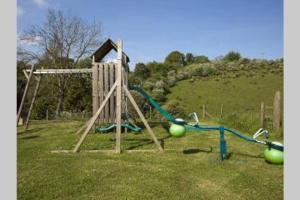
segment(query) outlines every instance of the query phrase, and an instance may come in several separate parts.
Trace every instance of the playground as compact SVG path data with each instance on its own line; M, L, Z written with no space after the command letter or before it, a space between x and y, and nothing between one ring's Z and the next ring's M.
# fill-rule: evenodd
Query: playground
M222 197L226 199L255 199L281 199L283 191L283 154L284 150L282 138L262 128L253 133L244 133L213 121L199 119L196 112L191 113L190 119L176 118L166 110L140 86L129 83L128 78L128 66L129 58L123 51L123 43L120 39L117 44L108 38L92 56L92 68L80 69L34 69L34 65L29 70L24 70L24 74L27 78L27 83L18 112L17 119L18 125L30 82L35 80L34 90L24 126L18 126L18 173L18 193L22 199L115 199L121 196L127 199L218 199ZM50 74L55 75L92 74L92 115L84 121L66 120L29 120L37 96L42 77ZM161 122L154 122L146 118L132 93L140 95L161 117ZM112 50L117 52L116 62L104 63L103 58ZM132 118L128 108L129 102L139 118ZM274 106L280 107L280 103L275 102ZM281 99L278 94L275 99Z
M225 161L220 161L219 144L219 131L199 133L195 132L188 132L185 137L178 138L170 137L163 124L156 125L150 124L159 140L164 139L164 153L138 151L133 153L129 152L118 154L107 152L51 153L51 150L72 149L79 136L74 134L84 123L83 121L49 121L33 121L28 131L24 131L24 127L18 127L18 162L17 166L18 176L18 199L117 199L121 196L125 199L246 199L283 199L283 166L265 163L263 152L265 147L261 145L243 141L233 135L226 135L226 140L231 154L229 159ZM150 150L156 148L146 130L139 134L129 133L121 135L123 148L131 150ZM114 145L112 134L102 134L90 133L81 149L112 149ZM282 141L281 139L274 137L271 133L270 140ZM207 120L206 124L216 124Z

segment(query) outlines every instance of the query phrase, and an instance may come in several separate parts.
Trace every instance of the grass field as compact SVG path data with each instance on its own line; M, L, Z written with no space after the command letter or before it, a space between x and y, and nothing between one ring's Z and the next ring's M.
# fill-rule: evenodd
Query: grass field
M263 158L263 146L243 141L231 135L226 135L228 150L231 154L230 159L223 162L219 160L218 134L213 132L193 133L187 133L187 137L179 138L171 138L163 126L155 126L154 130L160 140L164 138L166 153L125 153L120 155L99 153L57 154L49 152L53 150L73 148L80 136L74 134L83 122L75 121L34 121L29 130L25 132L22 127L18 128L17 145L17 189L18 199L52 199L62 200L75 199L168 199L174 200L179 199L255 199L274 200L283 199L283 165L272 165L265 162ZM145 149L156 148L149 139L148 134L144 133L136 135L130 133L122 135L123 149ZM113 147L112 134L90 134L81 149L109 149ZM283 141L273 136L272 140Z
M237 77L234 73L227 73L227 77L219 76L211 76L192 80L186 80L178 82L176 86L171 88L171 91L167 99L180 99L187 112L191 112L195 111L201 113L202 111L202 105L205 104L209 112L213 114L219 114L221 104L225 104L223 109L224 113L239 112L243 112L251 110L258 112L260 109L261 102L265 102L266 105L272 106L274 95L277 90L283 91L283 74L276 74L260 70L255 73L253 71L253 75L237 73Z
M202 115L202 107L204 103L207 111L216 121L220 116L221 105L223 104L223 119L218 121L234 128L252 132L260 128L260 118L259 120L261 102L264 102L268 106L272 106L275 92L279 90L283 99L283 77L282 73L272 73L267 70L255 70L247 73L242 71L226 73L226 75L211 76L203 78L195 78L191 80L186 80L178 82L171 90L170 94L167 96L168 100L177 99L180 103L186 113L197 112L200 119ZM272 130L272 123L268 123L265 128ZM272 116L272 110L268 109L265 114ZM283 110L283 100L280 108ZM283 134L283 130L278 131L278 133ZM283 112L282 113L282 120L283 118Z

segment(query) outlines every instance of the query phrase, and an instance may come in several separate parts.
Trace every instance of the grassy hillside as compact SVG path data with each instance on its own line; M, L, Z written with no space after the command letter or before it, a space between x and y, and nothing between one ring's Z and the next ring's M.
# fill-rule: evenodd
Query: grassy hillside
M237 72L229 72L225 74L198 78L198 77L178 82L174 87L170 88L171 92L167 97L168 101L175 99L179 100L180 104L184 109L186 113L190 113L196 111L201 118L202 112L202 105L205 104L208 112L215 117L220 117L220 112L221 104L223 104L223 112L225 117L232 116L233 115L238 118L247 117L251 117L256 127L259 126L259 114L261 102L265 102L265 105L272 106L275 91L280 90L283 94L283 77L282 73L272 73L266 70L258 70L250 72L245 72L241 71ZM273 110L269 110L266 114L271 114Z

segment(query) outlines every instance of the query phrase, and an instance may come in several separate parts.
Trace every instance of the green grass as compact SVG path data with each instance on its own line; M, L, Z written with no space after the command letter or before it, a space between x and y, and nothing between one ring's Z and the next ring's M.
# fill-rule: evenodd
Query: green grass
M282 98L283 100L283 77L282 73L272 73L267 70L255 70L257 71L245 72L241 71L235 72L228 72L223 75L195 78L178 82L174 87L170 88L170 93L167 97L168 100L175 99L179 100L186 113L197 112L199 117L201 118L203 104L205 104L207 112L215 119L219 118L220 116L221 105L223 104L223 119L219 122L229 126L233 126L233 128L241 129L244 131L253 131L260 128L259 119L259 115L261 102L264 102L268 106L272 106L275 92L280 89ZM272 110L266 110L266 115L272 115ZM267 125L268 130L273 128L269 125Z
M219 114L221 104L224 104L223 113L240 112L244 112L252 109L257 112L259 111L261 102L265 102L266 105L272 106L274 95L277 90L283 91L283 78L282 74L276 74L260 71L251 76L239 73L239 76L233 78L234 74L230 73L225 77L221 76L217 76L195 79L194 81L186 80L178 82L176 86L172 87L167 99L180 99L185 107L187 112L191 112L195 111L201 113L203 104L206 104L208 111L213 114ZM227 77L231 74L231 78Z
M49 152L52 150L73 148L79 138L75 133L82 123L74 121L48 121L37 121L31 124L30 130L24 132L23 128L18 128L17 145L17 185L18 199L55 199L59 200L78 199L198 199L265 199L283 199L283 165L272 165L265 162L263 158L263 146L243 141L230 135L226 135L228 149L231 154L230 159L223 162L219 160L218 134L214 132L188 133L186 137L180 138L171 138L162 126L155 126L154 130L159 139L165 138L165 148L169 150L164 153L125 153L120 155L99 153L57 154ZM123 148L144 149L156 148L150 141L147 133L135 135L129 132L128 135L122 134ZM109 149L113 148L112 134L90 134L81 149ZM281 141L278 137L272 139Z

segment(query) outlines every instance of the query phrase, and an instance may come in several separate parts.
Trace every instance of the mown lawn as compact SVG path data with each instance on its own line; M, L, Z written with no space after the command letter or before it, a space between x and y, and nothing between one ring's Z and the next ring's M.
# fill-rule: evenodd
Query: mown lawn
M165 149L168 150L164 153L139 152L133 153L124 153L120 155L100 153L87 153L81 152L76 154L66 153L50 153L51 150L66 149L73 148L80 136L74 134L83 122L71 121L37 121L32 123L30 129L24 132L22 127L18 128L17 145L17 187L18 199L40 199L59 199L63 200L74 199L174 199L255 199L274 200L283 198L283 165L272 165L265 162L263 158L263 146L246 142L226 134L228 149L231 154L230 159L223 162L219 161L218 134L213 132L193 133L188 133L186 137L180 138L171 138L162 126L156 126L154 130L160 140L164 138ZM123 148L128 149L150 149L155 147L149 139L148 134L144 133L136 135L132 133L122 134ZM113 134L95 134L91 133L81 149L109 149L113 147ZM281 141L278 137L273 139Z

